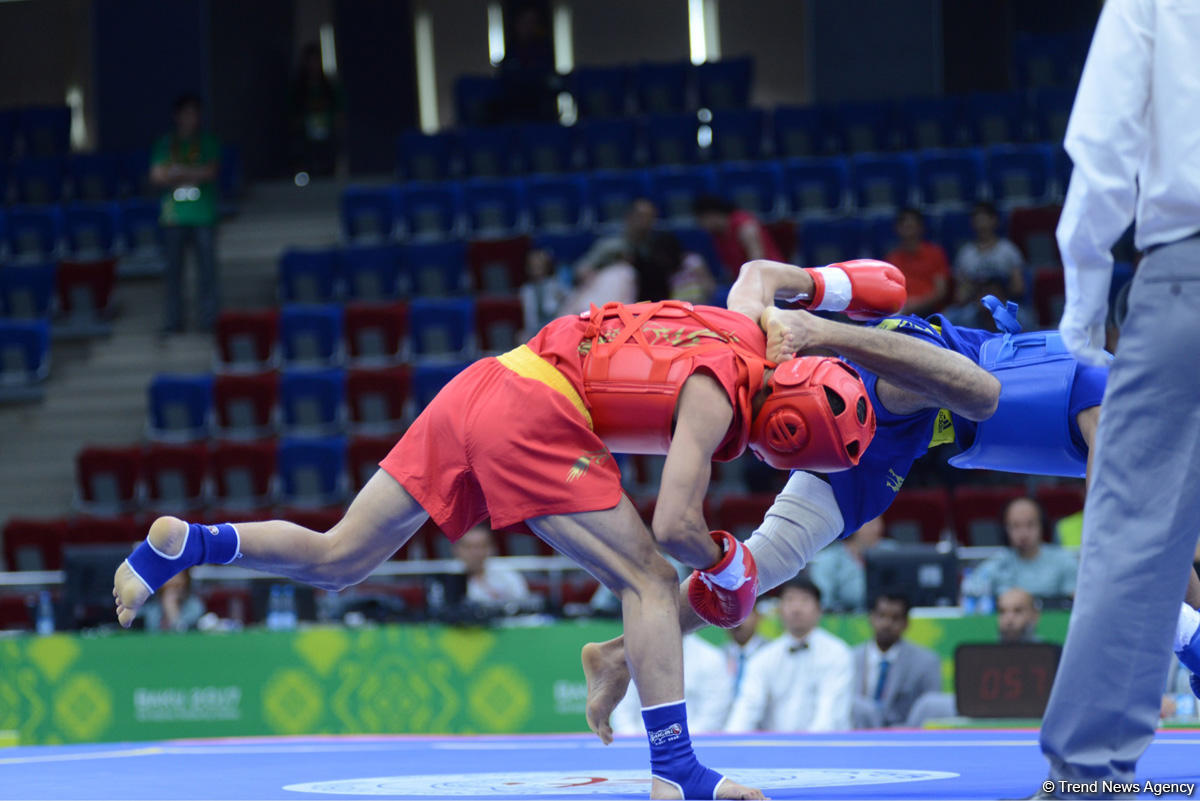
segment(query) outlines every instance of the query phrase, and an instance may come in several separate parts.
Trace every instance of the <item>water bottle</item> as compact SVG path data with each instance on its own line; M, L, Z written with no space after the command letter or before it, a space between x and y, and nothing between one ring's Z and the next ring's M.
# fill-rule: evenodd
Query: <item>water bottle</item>
M47 590L40 590L38 597L36 620L36 630L37 634L42 636L52 634L55 629L54 611L50 592Z
M295 587L289 584L281 587L280 600L280 623L279 628L287 630L295 629L297 622L297 616L295 604Z
M271 630L278 630L282 624L281 615L282 593L282 585L274 584L270 587L268 607L268 611L266 621L267 628Z

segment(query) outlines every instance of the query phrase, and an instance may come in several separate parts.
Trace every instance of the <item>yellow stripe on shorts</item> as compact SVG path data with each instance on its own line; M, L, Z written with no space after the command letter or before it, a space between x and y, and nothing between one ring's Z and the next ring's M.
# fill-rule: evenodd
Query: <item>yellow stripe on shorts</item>
M507 368L521 376L538 381L567 398L585 419L589 429L593 428L592 418L583 400L567 378L556 368L524 344L517 348L498 356L498 361Z

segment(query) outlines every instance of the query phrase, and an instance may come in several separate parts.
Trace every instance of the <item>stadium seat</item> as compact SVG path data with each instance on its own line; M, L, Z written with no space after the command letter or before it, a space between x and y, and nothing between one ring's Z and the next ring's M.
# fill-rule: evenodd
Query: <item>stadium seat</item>
M1027 494L1022 487L973 487L965 486L954 489L952 504L952 514L959 544L974 546L993 546L1007 544L1002 522L1002 512L1009 501Z
M731 532L739 539L745 540L763 523L767 509L775 502L775 495L767 493L744 495L728 495L717 504L712 518L719 529Z
M581 123L578 127L586 164L591 170L615 170L635 167L637 160L637 126L634 120L629 118L590 120Z
M414 299L409 308L409 322L413 352L419 357L452 357L465 355L471 348L474 329L474 302L472 298L425 299Z
M1062 265L1056 237L1056 232L1062 208L1057 205L1035 207L1019 208L1013 209L1009 217L1008 238L1021 249L1027 263L1035 267Z
M607 117L620 117L628 111L627 99L629 94L630 77L628 68L623 66L579 68L573 71L568 79L568 86L577 106L579 117L585 120Z
M901 490L883 515L888 537L899 542L922 543L938 543L949 524L950 498L945 489L927 489Z
M1033 289L1032 293L1040 327L1053 328L1059 324L1065 304L1065 289L1064 274L1061 267L1044 267L1034 271Z
M65 106L47 106L45 107L26 107L18 110L18 135L23 143L25 153L30 156L39 157L62 156L67 154L70 148L71 109Z
M782 175L784 196L791 213L802 218L833 214L844 208L849 188L849 173L846 161L839 157L820 159L794 159L784 162Z
M761 219L770 219L779 214L780 202L783 192L783 172L773 161L760 164L722 164L717 167L717 194L729 200L736 206L757 215Z
M90 447L79 451L76 457L78 505L90 513L99 514L118 514L133 510L137 505L142 456L141 445L119 447Z
M162 255L159 223L160 207L157 201L135 198L125 200L120 204L118 217L122 248L121 271L123 275L158 275L164 268L164 259Z
M347 447L347 462L352 488L356 491L361 489L379 469L378 465L387 456L398 440L393 436L374 436L358 435L351 438Z
M345 472L346 439L342 437L283 438L280 443L277 458L282 500L289 505L309 507L323 507L339 503L346 495L348 484Z
M967 144L967 134L962 127L962 100L957 97L926 97L922 98L909 98L897 103L895 109L896 126L907 149L917 150L951 148Z
M39 262L49 260L55 257L61 232L61 215L56 207L13 206L7 209L5 231L8 248L8 260L14 262Z
M413 394L418 412L428 405L442 388L448 383L460 372L469 366L472 362L438 363L424 362L416 364L413 373Z
M593 218L597 225L613 227L622 224L629 207L635 199L649 196L649 188L646 174L641 171L597 171L590 174L588 186L590 199L593 206Z
M575 147L573 129L554 123L532 124L520 126L516 131L517 146L520 152L525 172L535 174L559 173L569 171L575 167Z
M634 88L639 110L643 113L656 114L671 114L684 112L695 107L688 96L690 64L686 62L673 62L671 63L641 63L634 70Z
M523 326L523 312L520 299L514 296L508 297L484 297L476 299L475 308L475 323L480 349L488 353L500 353L510 350L520 344L518 338Z
M701 257L709 268L718 282L731 283L736 277L735 272L741 265L727 265L722 263L714 245L711 234L701 228L693 226L672 227L670 233L674 235L686 253L691 252Z
M454 172L457 149L457 138L452 132L441 132L433 134L426 134L418 130L410 130L401 134L397 141L397 176L403 180L432 182L450 178Z
M646 121L647 150L650 165L676 165L693 164L699 161L700 155L698 137L699 123L695 113L655 114L648 117Z
M82 516L71 519L68 523L63 543L64 549L74 546L92 546L97 545L128 546L130 550L145 537L146 531L132 516Z
M67 162L67 175L70 194L76 202L106 202L116 200L120 192L121 161L119 157L111 153L73 154Z
M922 151L916 155L917 180L922 203L927 207L968 206L978 199L983 183L983 160L980 151L972 149L936 150Z
M1080 68L1087 50L1087 41L1070 34L1038 34L1018 33L1013 38L1011 48L1014 85L1022 89L1038 89L1044 87L1074 87L1078 81Z
M150 149L146 147L127 152L119 156L120 162L119 167L120 173L119 178L122 194L126 197L148 199L155 197L158 189L151 185L149 176L150 170Z
M801 225L799 235L799 249L804 266L819 266L860 257L862 250L862 222L856 218L825 220L808 220Z
M280 301L286 303L324 303L334 301L338 293L338 271L339 253L335 250L303 250L289 249L284 252L279 260L278 291Z
M691 223L694 218L692 208L696 197L703 194L712 195L716 190L716 180L712 169L708 167L693 167L665 166L649 170L650 196L657 207L660 217L670 223Z
M454 97L457 125L462 126L481 125L487 122L499 91L498 81L490 76L462 75L454 80Z
M279 510L278 517L289 521L315 532L322 533L328 532L343 518L344 510L339 505L319 508L300 508L284 507Z
M1085 503L1085 489L1082 483L1062 485L1043 485L1038 487L1035 493L1035 498L1044 510L1049 524L1043 532L1043 538L1048 542L1052 541L1056 524L1060 520L1082 511Z
M373 246L350 246L340 249L337 253L338 270L341 275L345 296L349 299L359 301L392 301L408 289L401 280L403 274L402 253L400 246L393 244Z
M360 365L380 365L393 363L401 357L408 330L408 306L402 303L350 303L345 306L343 327L346 351L351 362Z
M222 311L218 317L215 331L218 361L221 368L227 370L257 371L270 366L276 361L275 350L279 335L279 314L273 309L243 311Z
M224 519L247 519L236 511L269 505L272 499L277 447L274 439L251 442L216 442L210 450L210 473L212 477L214 500L228 511L224 513Z
M1024 140L1024 131L1025 123L1023 98L1018 93L974 93L967 96L964 106L964 121L974 144L984 146L1020 142Z
M398 187L397 194L400 218L409 237L420 240L441 239L452 236L458 231L462 208L462 195L460 187L454 183L445 182L441 183L411 183Z
M119 207L115 203L71 204L62 211L63 233L67 250L77 260L92 260L105 258L114 254L117 248L120 221L119 216Z
M347 242L372 243L389 240L392 236L396 217L394 192L388 187L373 187L351 186L342 191L340 209L343 237Z
M222 620L235 621L244 625L250 625L260 622L254 617L252 595L251 590L247 587L219 585L204 587L201 596L207 611L215 614Z
M850 161L851 173L851 188L856 206L861 210L894 210L910 205L916 180L915 164L911 156L902 155L862 155L852 157Z
M577 176L535 176L525 181L525 214L532 229L542 231L554 231L574 228L584 223L584 212L587 202L585 181Z
M795 221L788 219L781 219L764 224L764 226L783 255L785 261L790 263L797 257L797 234Z
M506 176L516 173L515 156L518 144L516 134L512 128L504 126L494 126L483 128L465 128L459 130L459 141L466 175L479 178L494 178Z
M279 402L282 424L287 432L293 435L318 436L341 432L345 418L344 407L346 392L346 373L338 368L322 368L318 369L288 369L283 371L279 380Z
M898 244L898 237L895 230L895 215L887 214L861 218L862 224L862 241L864 250L869 257L882 259L887 254Z
M19 115L16 109L0 109L0 164L4 164L14 157Z
M158 374L152 380L148 388L148 404L149 410L148 433L151 438L163 441L186 442L208 438L213 402L213 378L211 374L188 375L176 374Z
M46 320L0 320L0 399L40 398L41 392L33 386L45 378L49 371L50 361L50 326Z
M346 401L350 419L357 432L390 432L400 430L405 419L407 402L411 393L411 370L407 364L392 367L352 369L348 372L346 382Z
M958 211L949 211L931 217L929 221L931 229L929 236L937 241L944 249L949 259L953 260L961 247L974 239L974 232L971 223L971 213L968 209Z
M169 511L194 509L202 505L204 501L208 468L208 452L205 443L183 444L156 443L147 447L142 456L142 472L148 504L156 508Z
M110 309L110 302L117 278L117 261L114 257L90 261L63 261L59 263L56 275L56 283L59 307L61 315L55 327L56 333L66 336L95 336L108 334L110 327L107 320Z
M0 631L31 631L34 627L34 616L32 607L36 604L34 597L26 593L6 594L0 594Z
M780 107L775 109L772 128L774 140L775 154L777 158L810 158L826 155L830 149L827 145L828 136L824 116L820 110L812 107Z
M838 143L839 150L846 153L878 153L890 150L893 146L892 135L892 111L889 104L881 102L869 103L845 103L830 108L828 120L832 135Z
M13 517L5 524L2 536L6 569L10 571L31 570L56 570L61 568L61 551L67 528L67 521L60 519L30 519Z
M596 239L595 235L589 231L580 231L569 233L543 233L534 236L532 243L533 249L540 249L548 251L559 268L568 267L572 265L587 252Z
M1038 145L1000 146L989 148L986 154L986 169L993 200L999 205L1007 207L1035 205L1048 199L1053 160L1053 150L1050 146Z
M218 178L219 200L219 212L224 217L229 217L237 214L239 206L238 202L244 193L244 174L241 150L239 146L225 142L221 148Z
M1037 137L1040 141L1062 143L1065 138L1066 129L1074 99L1075 91L1070 87L1045 87L1035 92L1033 102L1033 114Z
M525 281L526 270L525 266L531 243L528 237L521 236L505 239L472 241L467 248L467 260L475 293L514 294Z
M754 69L753 59L748 57L705 62L694 68L700 107L715 111L730 109L741 109L749 107Z
M408 275L408 282L414 296L435 296L456 294L465 290L467 277L465 244L458 241L436 243L416 243L403 246L402 264Z
M282 307L279 317L279 338L284 363L294 366L305 365L312 366L333 364L341 360L342 310L337 304L317 305L296 304Z
M462 184L463 203L468 229L477 237L510 235L523 225L522 212L524 207L523 188L517 179L493 179L484 178L467 180Z
M215 376L213 386L213 400L215 423L215 432L218 436L248 439L265 437L273 433L276 407L279 391L279 378L276 372L247 374L223 374Z
M8 179L17 203L36 205L57 204L63 199L64 163L60 158L27 158L9 165L8 172Z
M711 156L720 162L731 162L757 160L763 157L765 122L765 112L756 109L730 110L714 112L709 124L712 132Z
M53 300L56 283L56 266L53 262L42 264L16 265L0 267L0 317L11 319L40 319L49 317Z

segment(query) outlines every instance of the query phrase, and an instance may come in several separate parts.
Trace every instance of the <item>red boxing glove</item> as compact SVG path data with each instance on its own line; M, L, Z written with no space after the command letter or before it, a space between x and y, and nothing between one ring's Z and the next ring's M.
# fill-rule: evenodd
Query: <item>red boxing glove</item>
M813 295L806 307L809 311L825 311L844 312L853 320L870 320L898 313L906 301L906 285L903 273L892 264L880 260L860 259L832 264L818 268L805 268L814 281Z
M707 623L724 628L730 628L742 622L753 610L758 591L757 567L751 552L729 532L715 531L710 533L715 541L723 546L724 556L712 567L703 571L697 570L692 573L688 589L689 601L695 612Z

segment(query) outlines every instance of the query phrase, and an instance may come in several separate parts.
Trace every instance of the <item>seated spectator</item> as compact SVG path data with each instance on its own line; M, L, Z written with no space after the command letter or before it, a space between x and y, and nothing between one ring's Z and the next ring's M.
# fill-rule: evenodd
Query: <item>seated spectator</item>
M454 557L463 563L467 578L466 601L480 606L498 607L510 604L523 605L536 601L523 577L518 572L496 565L491 559L495 554L494 537L490 530L481 525L467 531L453 546Z
M821 593L815 584L801 576L782 584L779 608L785 634L764 646L748 661L740 689L734 701L726 727L729 732L765 731L827 731L844 730L850 727L853 672L850 649L844 641L819 627L821 616Z
M185 570L172 578L157 591L142 609L140 616L144 621L144 627L146 632L174 631L178 632L195 629L207 610L204 601L192 592L190 570Z
M290 100L290 124L292 135L292 171L299 177L301 173L323 176L332 176L337 165L338 153L345 126L344 95L341 85L325 73L319 44L311 42L303 47L298 71L293 81Z
M526 282L519 288L519 296L522 304L524 332L521 339L529 339L545 325L559 316L559 309L569 293L569 289L560 278L550 253L542 249L532 249L526 259Z
M827 611L865 611L866 605L865 554L874 547L892 547L892 542L884 542L885 527L881 517L867 522L849 537L835 542L817 554L808 568L808 575L820 589Z
M743 264L754 259L783 260L783 255L769 233L754 214L737 208L727 200L713 195L699 195L693 205L693 213L699 223L712 237L721 268L731 282L736 279Z
M904 725L914 704L924 694L941 690L941 661L936 653L901 638L908 626L909 600L900 593L881 593L874 601L869 617L874 639L853 648L855 685L852 715L854 728L874 728Z
M1074 596L1077 567L1075 554L1058 546L1042 543L1046 516L1037 501L1030 498L1019 498L1010 502L1004 510L1003 523L1009 546L987 559L965 578L962 585L963 595L978 598L995 596L1015 586L1024 589L1039 599L1063 598Z
M941 246L925 240L925 221L919 210L910 207L901 210L896 216L895 229L900 241L898 246L885 256L885 260L897 266L905 275L908 299L901 313L923 316L943 310L949 300L951 273L946 255Z
M732 699L732 684L722 651L694 633L683 637L684 697L688 713L688 725L690 732L722 732ZM610 720L614 733L645 735L645 729L641 713L642 705L635 686L631 681L626 694L613 711Z
M740 624L728 630L729 638L723 648L726 659L727 671L733 681L732 691L735 695L739 691L745 672L746 663L768 642L758 632L761 615L756 607Z
M959 325L986 328L992 328L991 314L978 302L986 295L994 295L1003 301L1022 299L1025 293L1025 283L1023 269L1024 260L1020 250L1010 241L997 235L999 216L992 203L980 202L975 205L971 220L976 237L974 241L963 244L956 257L954 268L955 290L955 305L946 311L947 317ZM1031 318L1022 322L1034 323Z

